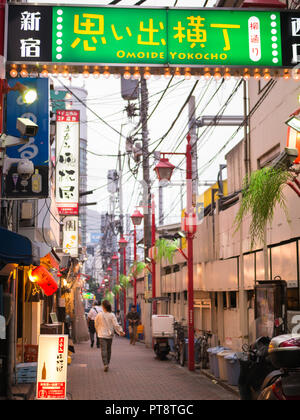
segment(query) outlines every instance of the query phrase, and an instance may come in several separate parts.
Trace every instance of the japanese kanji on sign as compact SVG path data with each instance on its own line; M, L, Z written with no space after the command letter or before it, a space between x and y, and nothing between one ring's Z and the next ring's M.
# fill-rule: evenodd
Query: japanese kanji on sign
M44 335L39 335L38 362L36 394L36 399L41 400L57 400L66 399L67 364L68 348L68 335Z
M300 11L285 11L210 9L172 9L126 8L126 19L124 19L124 8L108 7L32 6L31 5L8 5L8 27L7 58L8 62L55 63L89 63L122 65L131 64L139 65L218 66L292 67L300 61Z
M78 215L79 189L79 111L73 110L57 110L56 127L57 125L56 136L56 149L57 153L56 158L56 201L58 210L60 214L71 215Z

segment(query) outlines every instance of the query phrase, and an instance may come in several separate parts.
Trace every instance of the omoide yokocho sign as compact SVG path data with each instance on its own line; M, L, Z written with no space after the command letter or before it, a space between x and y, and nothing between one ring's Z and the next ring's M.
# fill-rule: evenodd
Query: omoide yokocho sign
M111 64L122 66L127 64L164 66L168 65L193 66L294 67L300 60L300 11L269 11L214 9L163 9L100 7L74 7L64 6L58 7L44 6L14 5L8 4L7 9L8 35L7 40L7 61L17 63L36 63Z

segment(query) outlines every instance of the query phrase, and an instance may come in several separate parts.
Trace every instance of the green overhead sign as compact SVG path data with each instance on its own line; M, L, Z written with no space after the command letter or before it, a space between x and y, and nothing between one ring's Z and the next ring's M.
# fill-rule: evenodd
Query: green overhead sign
M31 5L23 4L8 5L7 61L12 62L95 64L136 65L212 66L291 67L300 62L300 11L268 11L244 9L164 9L68 6L55 7L49 6Z
M267 12L203 10L170 10L148 9L129 9L122 13L118 9L96 8L89 8L53 7L53 24L56 29L53 33L53 46L52 53L53 61L63 62L160 64L191 65L236 65L281 66L280 12Z

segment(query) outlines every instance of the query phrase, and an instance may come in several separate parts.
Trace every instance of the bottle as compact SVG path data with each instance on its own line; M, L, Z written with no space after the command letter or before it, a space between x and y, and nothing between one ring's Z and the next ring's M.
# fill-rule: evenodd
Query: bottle
M45 361L42 369L42 380L46 380L46 370Z
M38 169L35 169L35 172L33 176L32 177L32 192L36 193L40 193L42 190L42 177L39 173Z

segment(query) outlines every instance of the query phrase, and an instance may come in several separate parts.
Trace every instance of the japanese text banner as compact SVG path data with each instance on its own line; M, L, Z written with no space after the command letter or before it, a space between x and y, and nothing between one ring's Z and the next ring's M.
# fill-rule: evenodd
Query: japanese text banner
M8 17L7 58L9 62L28 62L39 63L43 62L83 64L88 63L124 65L128 64L164 66L168 65L189 66L208 66L291 67L300 62L300 11L278 11L229 9L165 9L68 6L54 6L8 5Z

